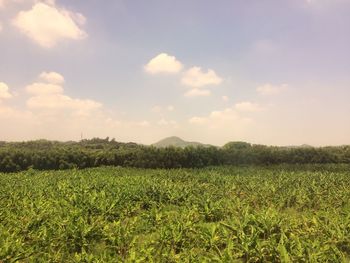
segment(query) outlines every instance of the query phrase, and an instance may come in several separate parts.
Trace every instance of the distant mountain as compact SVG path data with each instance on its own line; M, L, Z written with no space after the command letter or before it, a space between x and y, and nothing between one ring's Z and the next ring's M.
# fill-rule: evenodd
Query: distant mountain
M179 147L183 148L189 146L208 146L210 145L200 143L198 142L192 142L186 141L178 137L174 136L170 137L168 137L161 140L160 141L153 144L152 145L156 147L161 148L170 146Z
M303 144L299 147L304 148L315 148L312 146L307 144Z

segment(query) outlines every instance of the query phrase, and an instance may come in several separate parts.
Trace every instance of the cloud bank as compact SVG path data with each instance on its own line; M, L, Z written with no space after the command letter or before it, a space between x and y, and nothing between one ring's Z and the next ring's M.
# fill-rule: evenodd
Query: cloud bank
M36 43L45 48L51 48L57 45L58 42L62 40L79 40L88 36L79 26L85 24L86 18L81 14L72 12L63 8L58 8L52 0L51 3L36 2L30 10L19 12L12 22L14 26L18 28L21 32Z
M64 89L61 85L65 82L63 76L58 73L54 72L44 72L39 75L39 79L47 82L36 82L26 87L26 92L32 96L27 100L27 105L29 109L39 109L43 110L47 109L56 110L70 110L73 114L82 115L89 115L89 113L97 109L101 108L102 104L93 100L85 99L78 99L72 98L64 94Z
M7 99L12 98L12 94L9 92L9 88L6 83L0 82L0 100L3 99Z
M147 73L152 74L166 73L170 74L174 74L178 73L182 70L183 66L181 62L177 60L175 56L172 56L165 53L161 53L155 57L150 60L144 67L144 69Z
M256 91L260 94L263 95L276 95L281 93L286 90L287 90L288 86L287 84L277 85L273 85L269 83L262 85L257 87Z
M221 84L223 80L216 74L214 70L210 69L206 72L202 71L203 70L199 67L192 67L185 72L181 80L181 84L194 88L200 88L206 86L211 86L209 85L215 86Z

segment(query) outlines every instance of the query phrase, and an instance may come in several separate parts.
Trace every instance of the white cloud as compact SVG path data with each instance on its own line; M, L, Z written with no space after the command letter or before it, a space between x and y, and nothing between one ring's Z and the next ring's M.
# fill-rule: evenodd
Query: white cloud
M87 35L83 30L79 28L79 24L85 24L85 19L83 15L78 13L74 13L65 9L56 7L53 1L50 3L45 3L41 2L35 3L31 9L27 11L23 11L19 12L13 21L13 23L21 32L41 46L45 48L50 48L55 46L61 39L71 39L76 40L85 38Z
M17 109L17 108L7 106L0 103L0 122L2 123L1 128L1 134L2 140L19 140L20 135L29 135L29 136L33 135L32 131L33 131L32 127L38 125L38 119L30 111Z
M155 113L159 113L162 112L162 107L157 105L153 107L152 107L151 111Z
M235 111L231 108L227 108L221 111L214 111L208 116L213 120L228 121L232 121L236 120L240 117L236 111Z
M61 94L64 91L62 86L54 84L46 83L42 83L38 82L27 86L26 89L26 90L29 94L40 95Z
M149 127L150 125L150 123L148 121L144 120L145 121L135 122L130 124L133 125L141 127Z
M183 95L186 97L198 97L209 96L211 95L211 91L210 90L196 89L192 89L188 91Z
M262 107L260 105L250 102L242 102L235 104L235 108L237 111L244 112L257 112L262 110Z
M163 119L160 120L156 123L160 126L171 126L175 128L175 127L179 127L177 126L177 122L173 120L167 120L163 118Z
M156 113L160 113L171 112L175 110L175 107L173 105L169 105L164 107L157 105L151 108L151 112Z
M29 98L27 102L27 106L31 109L43 109L66 110L73 110L75 114L81 115L85 115L91 111L100 108L101 104L92 100L84 99L83 100L79 99L74 99L66 95L62 94L47 94L43 95L40 95Z
M9 87L7 86L8 85L2 82L0 82L0 99L8 99L13 97L13 96L9 91Z
M287 84L277 85L273 85L269 83L262 85L256 88L257 92L263 95L275 95L279 94L284 91L287 90L288 86Z
M93 111L98 109L102 107L101 103L92 100L86 99L78 99L72 98L64 94L64 90L62 86L57 84L37 82L26 87L26 92L32 95L27 101L27 105L29 109L44 110L67 110L72 112L72 114L81 115L87 115ZM49 82L58 83L62 83L64 80L63 76L55 72L45 73L40 74L38 78L47 80Z
M163 126L168 124L168 121L164 120L166 119L162 119L158 121L157 124L161 126Z
M189 69L183 74L183 76L180 82L184 85L189 86L195 88L199 88L205 86L213 85L217 85L221 84L223 80L216 74L214 70L210 69L206 72L202 71L203 70L199 67L193 67Z
M222 96L222 100L225 102L229 101L229 97L227 96Z
M177 60L175 56L172 56L165 53L161 53L155 57L150 60L144 67L144 69L147 73L151 74L166 73L173 74L178 73L182 70L183 66L181 62Z
M251 141L252 137L252 133L256 132L257 128L257 124L254 119L248 118L240 114L234 107L231 107L220 110L212 111L208 115L204 116L194 116L188 119L188 128L187 128L190 132L190 134L195 134L197 140L210 142L217 145L229 142L230 141Z
M205 117L194 116L187 121L191 124L198 125L204 125L208 128L213 129L221 129L224 127L228 128L233 127L238 127L244 125L249 124L253 121L251 119L243 117L233 108L227 108L223 110L213 111L207 116Z
M28 2L34 2L34 0L0 0L0 9L4 8L9 4L15 3L15 4L19 3Z
M237 112L231 108L227 108L221 111L213 111L206 117L194 117L190 119L190 122L195 123L201 124L208 123L214 124L220 122L233 121L239 118L239 116Z
M199 117L195 116L196 117L193 117L189 119L189 123L194 124L203 124L207 122L207 119L203 117Z
M191 88L183 96L188 97L211 96L211 90L201 90L200 88L207 86L213 86L218 85L222 83L223 79L217 75L215 71L211 69L208 69L207 72L203 71L200 67L191 67L182 74L181 81L182 84ZM144 66L144 70L149 74L168 73L178 73L182 70L183 66L176 58L175 56L171 56L165 53L162 53L150 60L147 65ZM156 106L151 110L154 112L159 112L162 110Z
M79 140L82 132L83 138L102 137L114 137L119 141L134 141L142 143L152 143L172 133L178 126L176 121L160 116L160 118L153 122L143 118L136 120L130 119L122 113L107 109L97 101L81 98L74 98L66 94L62 85L48 83L44 82L40 73L38 81L27 86L24 93L19 93L19 100L11 100L5 104L0 101L0 111L1 135L3 140L28 140L44 138L54 140ZM1 84L0 93L2 97L8 98L12 96L6 84ZM174 109L172 105L165 105L161 107L164 112L169 112ZM25 105L17 104L20 100L25 99L24 95L27 97Z
M40 79L47 82L52 84L56 84L60 85L64 83L64 77L60 74L56 72L42 72L39 76Z
M167 108L168 111L174 111L175 109L176 108L172 105L168 105Z

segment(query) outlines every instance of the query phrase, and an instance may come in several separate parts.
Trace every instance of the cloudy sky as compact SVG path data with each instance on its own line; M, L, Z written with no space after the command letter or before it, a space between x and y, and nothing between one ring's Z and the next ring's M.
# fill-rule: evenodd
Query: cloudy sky
M221 145L229 141L243 141L272 145L296 145L305 143L315 145L329 145L350 144L350 0L224 0L220 1L200 0L150 0L146 1L128 0L55 0L0 0L0 139L13 141L34 139L79 140L82 132L84 138L109 136L119 141L133 141L149 144L167 136L176 135L186 139Z

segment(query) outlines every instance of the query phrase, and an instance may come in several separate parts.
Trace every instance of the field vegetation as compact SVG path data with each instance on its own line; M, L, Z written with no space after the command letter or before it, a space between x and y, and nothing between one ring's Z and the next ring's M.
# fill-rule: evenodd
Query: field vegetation
M210 167L199 169L144 169L113 167L103 167L79 170L51 171L37 171L32 169L17 173L0 173L0 262L213 262L350 262L350 165L333 165L315 165L235 166Z

